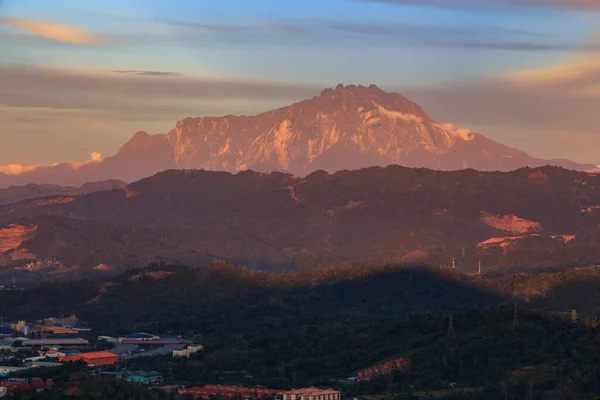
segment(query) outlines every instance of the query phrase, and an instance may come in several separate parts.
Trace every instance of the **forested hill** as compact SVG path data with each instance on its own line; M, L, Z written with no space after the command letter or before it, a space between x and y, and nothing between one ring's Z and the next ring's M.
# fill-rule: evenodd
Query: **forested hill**
M200 268L159 265L129 272L101 284L85 282L63 282L17 292L0 292L0 312L7 316L25 318L74 313L94 329L94 334L117 334L139 330L166 335L202 333L210 353L201 361L193 360L184 364L158 360L151 366L165 372L172 369L174 375L187 382L215 382L222 378L231 379L239 375L227 375L222 371L240 371L241 376L251 373L260 384L288 387L313 384L318 380L330 386L329 378L351 376L359 369L397 357L409 357L411 364L410 372L348 389L351 393L397 390L437 390L449 387L447 382L458 382L461 387L484 388L473 398L501 400L503 380L514 399L528 392L528 380L536 380L535 392L550 399L570 399L562 392L597 393L600 370L593 364L600 351L594 338L598 330L594 306L583 307L585 298L589 304L600 304L600 270L574 270L564 273L529 275L522 274L491 280L446 269L386 266L365 268L338 267L309 272L282 274L259 272L219 261ZM571 324L569 310L582 305L582 323ZM453 314L456 339L448 337L449 314ZM518 302L518 326L513 326L513 301ZM279 369L283 362L287 366L283 374ZM519 369L528 367L521 378Z
M25 318L74 313L97 329L120 333L136 330L163 330L215 332L221 331L244 332L262 327L278 328L287 321L295 324L354 323L426 313L480 309L518 302L523 305L555 311L569 311L574 308L583 316L594 316L600 309L600 270L574 270L563 273L541 274L520 274L498 279L488 279L447 269L387 266L369 267L331 267L316 271L282 274L255 271L223 262L216 262L203 267L189 267L157 265L129 272L101 284L85 281L48 284L18 292L0 292L0 310L7 316Z

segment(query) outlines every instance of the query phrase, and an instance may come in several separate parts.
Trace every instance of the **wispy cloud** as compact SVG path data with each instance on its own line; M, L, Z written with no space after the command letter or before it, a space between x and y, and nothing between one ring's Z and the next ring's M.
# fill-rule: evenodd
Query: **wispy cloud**
M86 30L74 26L54 23L46 21L17 18L0 18L0 24L4 25L38 36L57 41L83 45L96 45L104 43L107 39L100 35L96 35Z
M381 3L427 7L455 8L486 9L493 9L510 7L515 8L523 7L538 8L557 8L577 10L600 10L600 2L597 0L352 0L369 3Z
M148 110L155 112L191 112L191 105L182 105L183 102L202 101L214 103L252 99L255 104L261 101L277 99L286 101L302 99L317 94L321 88L309 85L252 80L241 80L184 75L169 71L123 71L95 72L57 69L46 67L19 65L0 66L0 79L3 83L3 89L0 93L0 103L6 104L10 107L38 107L64 109L76 109L125 111Z
M166 25L184 44L195 45L226 44L335 46L364 47L372 48L381 47L429 47L529 51L580 51L582 46L575 43L564 41L560 37L525 29L513 29L500 26L472 27L461 27L420 24L393 24L352 21L287 19L276 21L265 20L249 25L213 24L175 20L164 20L156 22Z
M542 156L551 157L560 149L562 156L587 162L600 162L600 153L596 150L600 144L597 129L600 124L600 82L600 53L582 54L554 65L517 71L489 78L468 80L451 86L431 88L408 88L404 90L407 95L421 104L436 118L472 127L500 140Z
M181 76L182 74L177 72L161 71L152 71L130 70L115 70L112 72L120 74L126 74L142 76L149 76L168 77Z

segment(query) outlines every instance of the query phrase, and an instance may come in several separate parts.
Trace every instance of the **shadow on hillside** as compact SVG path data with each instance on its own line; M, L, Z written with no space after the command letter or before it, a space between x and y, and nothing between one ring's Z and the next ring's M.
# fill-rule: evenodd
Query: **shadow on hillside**
M381 267L373 268L343 267L291 274L275 274L255 271L225 263L217 263L201 268L179 267L150 267L171 273L161 279L145 278L131 281L132 272L123 275L115 280L116 284L103 294L98 302L79 304L77 311L94 326L129 332L134 324L137 330L156 330L156 320L165 329L180 331L200 330L204 333L258 331L264 329L279 329L287 325L354 324L405 317L409 315L478 309L505 304L510 300L495 292L483 281L473 277L447 270L435 270L422 267Z

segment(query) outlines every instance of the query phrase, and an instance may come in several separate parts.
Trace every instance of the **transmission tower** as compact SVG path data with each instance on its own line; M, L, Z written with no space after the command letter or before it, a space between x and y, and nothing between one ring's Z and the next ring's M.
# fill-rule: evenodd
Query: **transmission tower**
M478 271L477 273L480 277L481 273L481 261L479 261L478 266Z
M452 261L452 269L455 269L455 259L453 256Z
M513 322L513 327L519 326L518 325L518 313L517 304L515 301L514 305Z
M453 339L456 337L454 328L453 317L452 313L449 314L449 319L448 332L447 334L448 338Z

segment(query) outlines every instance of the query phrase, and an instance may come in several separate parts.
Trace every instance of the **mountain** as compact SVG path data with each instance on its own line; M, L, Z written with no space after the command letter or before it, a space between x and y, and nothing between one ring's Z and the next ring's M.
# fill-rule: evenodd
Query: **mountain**
M67 196L75 196L100 191L115 189L125 185L124 182L116 180L107 180L109 181L89 182L79 187L63 187L58 185L48 184L42 185L30 184L22 186L11 186L4 189L0 189L0 205L5 205L18 202L29 199L49 197L58 195Z
M115 154L99 163L89 163L74 169L67 164L51 168L46 168L14 177L0 177L0 186L10 182L59 183L67 181L69 185L111 178L131 182L167 169L201 169L234 172L248 169L265 172L280 171L303 177L318 169L332 173L341 170L395 164L410 167L423 167L442 170L457 170L469 168L485 171L507 171L525 167L553 165L576 170L592 170L598 167L591 164L579 164L566 160L545 160L534 158L519 150L507 147L482 135L435 121L420 106L397 93L388 93L373 85L367 87L341 84L334 88L324 90L319 96L285 107L254 116L236 116L188 118L177 122L175 128L166 134L151 135L140 131Z
M519 271L588 266L600 263L600 175L551 167L521 169L510 172L485 172L466 170L447 172L391 166L386 168L376 167L330 174L319 170L303 178L281 173L241 172L235 175L225 172L169 170L117 189L78 196L58 196L0 207L0 266L0 275L23 278L47 274L71 277L120 270L163 260L194 265L222 259L256 268L279 271L311 269L338 264L360 265L421 262L435 266L451 266L453 258L457 269L474 273L481 261L483 274L490 275Z

